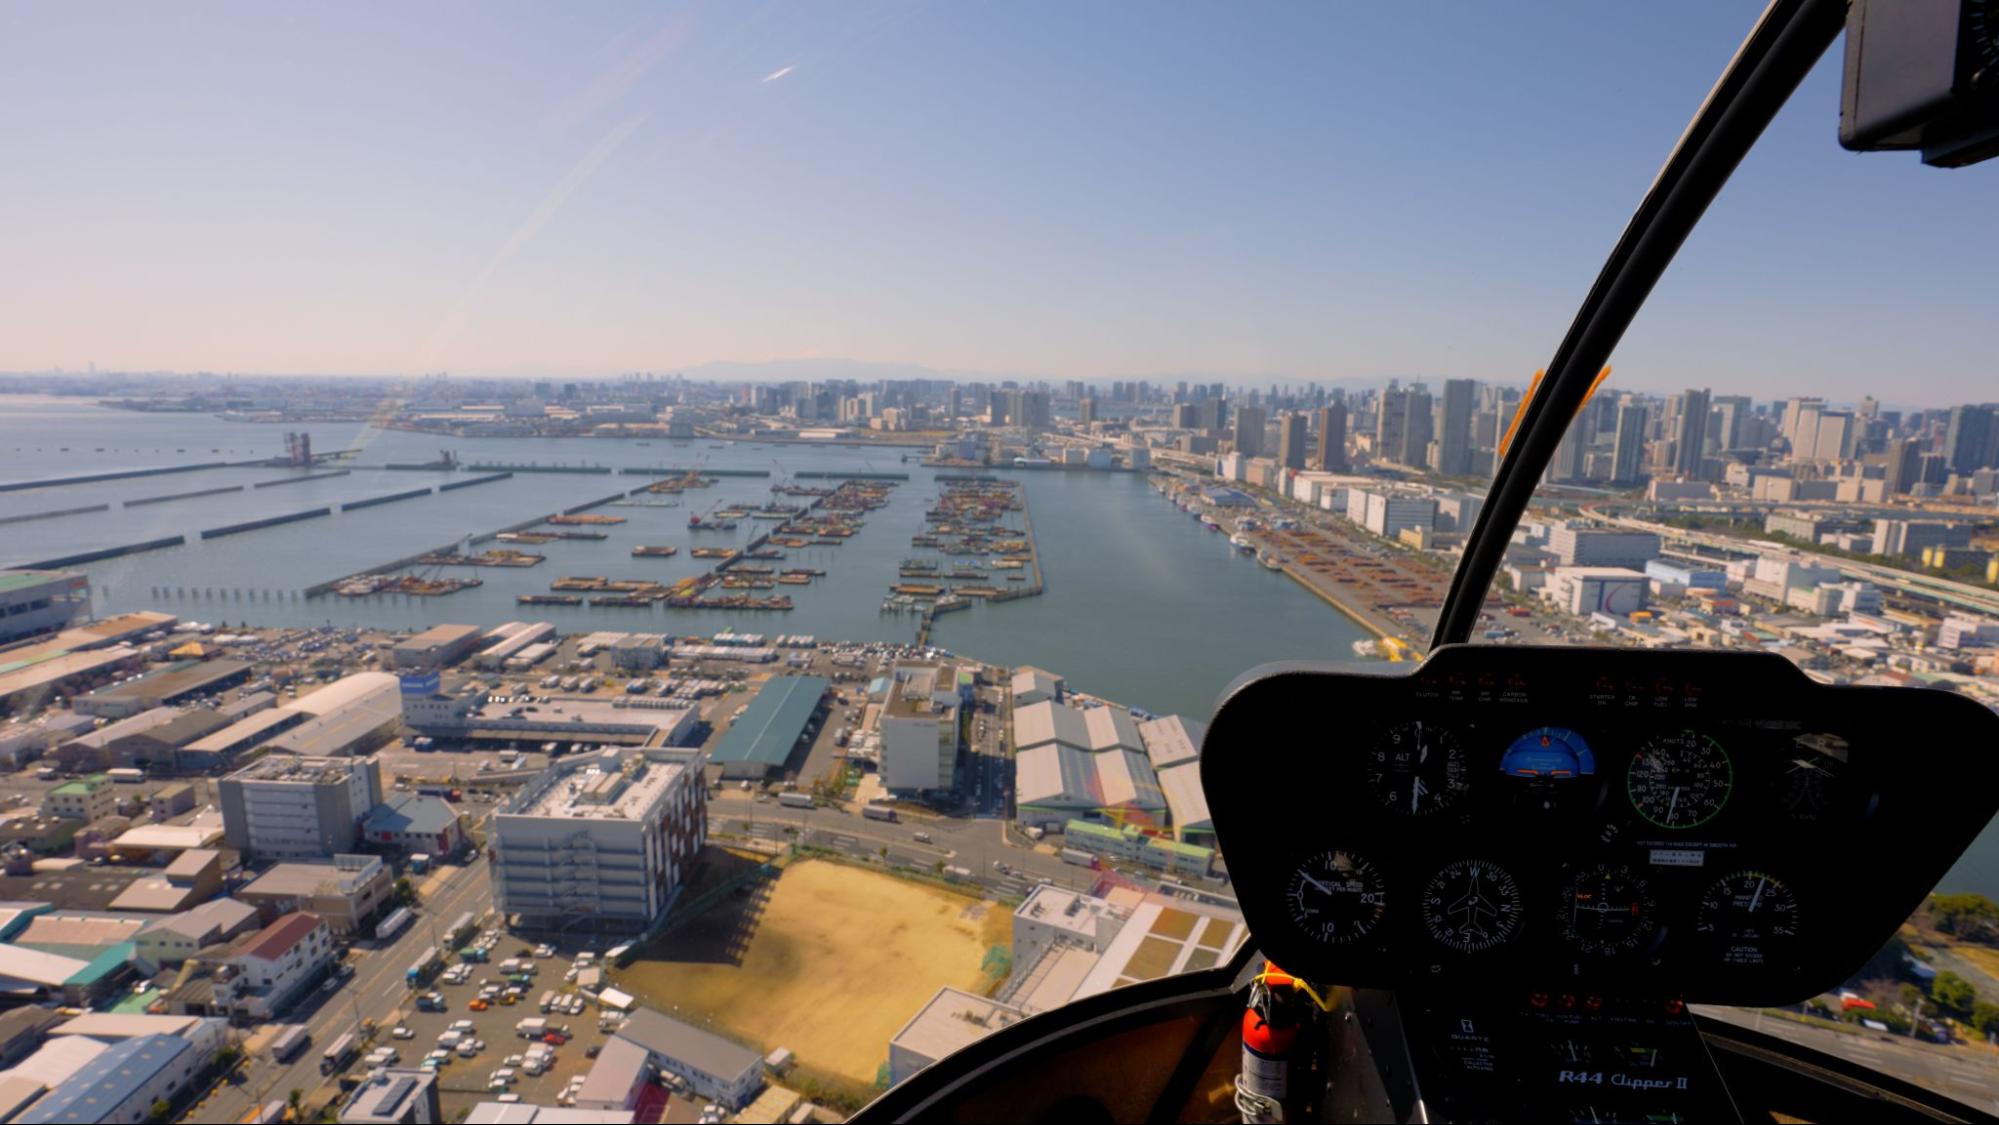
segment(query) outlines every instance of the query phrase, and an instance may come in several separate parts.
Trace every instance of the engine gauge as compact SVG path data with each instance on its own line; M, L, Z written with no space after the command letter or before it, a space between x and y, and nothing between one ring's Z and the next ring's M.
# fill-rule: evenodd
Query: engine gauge
M1733 766L1727 752L1713 739L1692 729L1654 735L1633 755L1627 776L1627 793L1634 809L1647 821L1661 828L1684 829L1700 826L1715 817L1727 803L1733 788Z
M1523 899L1514 878L1502 868L1484 860L1462 860L1447 864L1427 882L1421 905L1423 921L1430 936L1441 945L1464 954L1478 953L1511 940L1519 930L1523 914Z
M1347 851L1329 850L1304 860L1293 871L1285 892L1292 922L1306 935L1328 945L1348 944L1364 938L1379 926L1387 908L1386 889L1382 875L1365 859Z
M1470 788L1465 751L1458 737L1448 726L1418 721L1392 725L1383 731L1368 754L1365 781L1375 796L1388 810L1410 816L1423 816L1448 808Z
M1848 759L1848 747L1844 739L1831 734L1803 734L1794 738L1782 768L1782 799L1794 818L1801 820L1820 820L1833 812L1841 777Z
M1700 901L1694 932L1712 956L1725 965L1748 968L1787 963L1793 958L1799 935L1797 898L1791 887L1759 870L1744 870L1727 875L1713 884Z
M1646 881L1627 866L1601 864L1578 869L1564 882L1560 907L1563 933L1580 952L1594 956L1614 956L1633 953L1649 945L1657 931L1655 904Z

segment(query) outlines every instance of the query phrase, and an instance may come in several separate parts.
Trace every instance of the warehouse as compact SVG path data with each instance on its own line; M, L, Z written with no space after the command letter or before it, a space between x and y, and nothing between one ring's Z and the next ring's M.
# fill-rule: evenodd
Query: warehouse
M1027 827L1054 827L1072 818L1164 826L1168 804L1153 770L1143 754L1132 750L1113 750L1097 754L1051 740L1016 756L1016 800L1018 820Z
M482 631L479 626L442 624L423 631L396 644L391 651L392 664L398 670L415 672L436 670L455 664L476 650L482 642Z
M656 1067L684 1078L698 1097L710 1098L732 1110L745 1106L762 1083L762 1058L760 1053L650 1009L640 1008L633 1011L614 1038L643 1047Z
M179 661L131 680L91 692L75 700L72 708L82 714L114 719L129 717L151 709L182 704L246 682L253 667L247 662L229 659Z
M725 779L761 780L781 772L799 742L815 724L830 681L813 676L779 676L768 680L740 717L733 722L710 758Z
M213 710L202 708L178 709L163 705L125 718L60 745L53 754L64 769L75 771L138 768L170 773L179 769L178 751L223 727L227 721Z

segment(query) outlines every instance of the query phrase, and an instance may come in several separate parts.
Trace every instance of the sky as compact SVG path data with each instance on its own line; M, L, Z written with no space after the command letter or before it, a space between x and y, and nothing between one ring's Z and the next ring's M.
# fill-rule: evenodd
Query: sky
M1759 10L1749 3L1259 4L997 2L785 4L4 4L0 20L0 370L196 370L265 373L580 375L833 358L1057 379L1199 376L1287 381L1459 376L1518 382L1545 364L1630 212ZM1946 403L1993 396L1999 346L1992 213L1999 163L1946 173L1904 154L1849 155L1836 146L1839 47L1833 49L1712 209L1614 358L1614 386Z

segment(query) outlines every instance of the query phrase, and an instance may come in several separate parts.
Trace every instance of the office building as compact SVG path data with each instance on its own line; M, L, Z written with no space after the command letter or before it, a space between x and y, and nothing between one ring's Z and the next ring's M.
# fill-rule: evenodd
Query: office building
M956 784L956 766L960 737L960 698L948 669L932 666L897 666L878 719L881 748L880 771L884 787L895 794L917 794L949 790Z
M1700 477L1705 453L1705 434L1710 412L1709 391L1689 389L1675 398L1675 423L1672 468L1677 475L1688 478Z
M1476 392L1476 383L1469 379L1448 379L1444 384L1442 397L1438 400L1436 409L1435 455L1431 461L1431 469L1446 475L1466 475L1471 472L1472 426Z
M1620 617L1644 609L1648 600L1650 582L1645 574L1621 567L1589 566L1559 566L1550 571L1542 596L1569 614L1583 616L1599 613Z
M1949 470L1962 476L1993 464L1993 436L1995 413L1993 406L1966 404L1953 408L1950 412L1944 440L1943 455Z
M891 1087L903 1082L924 1068L999 1029L1023 1019L1027 1014L1011 1005L945 985L889 1040L888 1080Z
M1617 410L1612 462L1612 482L1616 484L1636 484L1643 475L1646 422L1646 409L1643 403L1631 395L1620 396Z
M1549 548L1563 566L1639 568L1660 555L1660 539L1656 533L1572 526L1564 524L1550 529Z
M317 858L354 850L358 822L381 801L382 790L378 764L371 758L300 757L289 754L270 754L219 780L217 787L227 845L259 858L292 859Z
M642 932L659 918L684 879L687 865L705 844L707 823L703 760L698 751L615 749L558 761L499 808L492 819L492 879L497 909L519 915L527 928Z
M1402 457L1406 439L1406 426L1408 410L1408 393L1392 382L1378 397L1373 449L1373 455L1377 460L1399 461Z
M235 898L256 909L267 922L295 912L308 912L320 918L334 932L343 936L363 933L391 907L394 891L394 873L380 858L371 855L337 854L327 860L279 863L235 893Z
M1300 411L1293 411L1282 416L1279 423L1278 465L1284 469L1300 471L1307 467L1308 436L1306 415Z
M1264 409L1258 406L1243 405L1236 408L1233 438L1236 452L1244 458L1251 458L1262 456L1264 452L1267 417Z
M1430 446L1435 436L1435 421L1434 402L1426 387L1420 383L1412 386L1404 398L1403 445L1395 459L1398 463L1413 467L1421 467L1428 464Z
M1334 403L1318 411L1317 427L1318 433L1317 459L1313 467L1321 471L1341 473L1348 472L1349 466L1346 450L1347 411L1344 403Z
M42 806L43 814L48 817L93 823L114 812L118 802L118 794L106 775L97 774L66 782L50 789L45 795Z

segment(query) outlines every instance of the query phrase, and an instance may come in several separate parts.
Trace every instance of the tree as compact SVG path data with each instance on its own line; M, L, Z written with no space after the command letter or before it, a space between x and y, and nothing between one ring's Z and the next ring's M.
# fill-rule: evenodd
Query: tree
M157 1098L151 1105L149 1109L149 1121L163 1123L169 1120L172 1110L171 1106L164 1098Z
M1898 989L1898 998L1902 1007L1914 1011L1924 997L1922 989L1913 983L1903 982Z
M1950 971L1939 972L1932 984L1930 994L1932 999L1944 1012L1961 1017L1968 1017L1973 1011L1977 1001L1974 987L1962 977Z
M293 1112L295 1118L301 1107L304 1095L303 1089L293 1087L288 1094L287 1103Z
M416 902L417 896L411 880L405 875L397 879L394 885L394 893L398 902L403 905L412 905Z
M1999 1030L1999 1004L1986 1001L1979 1001L1974 1005L1970 1019L1971 1026L1981 1035L1989 1037Z
M1928 905L1932 920L1938 930L1955 936L1971 938L1988 938L1999 930L1999 905L1984 896L1975 894L1932 895Z

